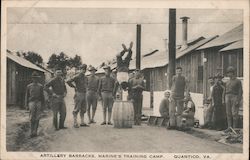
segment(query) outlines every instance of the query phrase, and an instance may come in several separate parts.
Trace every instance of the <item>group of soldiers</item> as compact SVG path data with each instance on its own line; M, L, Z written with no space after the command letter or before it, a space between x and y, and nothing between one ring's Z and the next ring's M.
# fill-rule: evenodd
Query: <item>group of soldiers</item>
M223 77L219 72L213 77L209 79L213 80L211 84L209 100L210 112L209 121L213 129L219 130L223 130L227 132L232 128L238 128L239 111L240 103L242 99L242 85L240 80L236 78L236 70L231 66L229 66L226 73L229 78L229 80L225 83L222 81ZM172 79L171 92L164 92L164 99L161 101L159 111L161 116L169 120L167 126L168 129L183 129L183 123L192 127L194 126L194 122L195 106L190 96L189 89L188 81L182 74L182 68L177 66L176 71L176 75Z
M74 128L87 127L91 124L96 122L94 118L97 106L98 99L102 99L103 117L103 121L100 125L113 125L111 121L113 102L117 98L116 94L119 89L128 92L127 100L131 100L134 105L135 125L140 125L141 123L142 93L145 87L145 85L140 70L136 69L133 77L128 77L128 71L129 61L131 60L132 50L131 50L133 43L130 43L128 50L124 44L123 49L117 56L117 63L116 74L111 74L112 72L111 67L106 65L103 68L106 75L100 78L95 75L96 69L90 65L88 69L91 74L88 76L85 75L88 65L84 64L79 67L80 71L78 74L66 81L64 79L63 72L59 67L55 72L55 77L48 81L44 86L38 83L40 77L36 72L32 73L32 83L27 86L25 106L30 110L31 130L31 137L37 136L37 131L42 110L43 110L45 101L43 92L44 90L50 95L51 107L53 111L53 124L56 131L60 129L64 129L68 128L64 124L66 116L66 107L64 99L67 94L67 89L66 84L75 89L73 117L74 121L73 124ZM84 116L87 111L88 118L88 124L85 123ZM79 113L81 121L79 126L77 119L78 119L78 113ZM128 53L126 57L122 58L126 51ZM57 120L60 114L59 121Z
M116 98L117 91L128 92L128 96L125 100L129 100L133 102L134 110L134 125L141 125L142 100L143 98L142 93L145 88L145 84L142 73L139 69L135 69L133 77L129 77L129 64L131 59L133 42L131 42L128 49L123 43L122 45L123 49L117 56L117 65L115 74L111 74L112 72L110 66L105 65L103 68L106 75L100 78L95 75L96 69L90 65L88 69L91 74L88 76L85 75L87 68L86 64L80 65L80 73L65 82L62 70L58 68L55 72L55 77L48 82L44 86L38 83L40 77L35 71L32 75L33 82L27 86L25 102L26 107L30 109L31 131L31 137L37 136L37 129L39 125L39 121L44 104L45 103L43 91L45 90L51 97L53 116L53 123L55 130L66 129L64 123L66 116L66 106L63 98L67 95L66 83L75 90L74 100L75 104L73 114L74 121L73 125L76 129L80 127L77 121L77 115L80 114L81 121L80 126L84 127L89 126L89 124L96 123L94 118L97 106L98 97L102 100L103 114L103 121L100 125L112 125L111 119L113 103ZM195 107L189 92L188 80L182 75L182 67L176 67L176 74L172 79L171 93L166 93L166 98L162 101L160 109L163 114L168 113L167 116L169 118L168 129L174 129L180 127L183 123L183 121L191 118L194 119ZM226 84L222 85L221 83L221 77L217 76L216 85L213 86L211 97L212 102L211 105L214 109L217 124L220 123L221 106L225 103L226 107L227 122L228 128L233 127L237 127L239 106L242 96L242 86L240 81L236 77L235 70L232 66L227 69L227 74L229 78ZM87 112L89 123L87 125L84 120L84 114ZM60 115L59 124L58 123L58 114Z
M208 122L205 127L218 130L222 130L226 128L228 128L224 131L229 131L231 126L231 128L235 128L239 127L239 123L238 125L239 119L239 110L243 92L242 85L240 80L236 78L236 70L234 67L230 66L227 69L227 75L230 79L225 83L222 81L223 77L220 73L218 73L214 76L209 78L210 84L210 95L208 99L209 106L208 109Z

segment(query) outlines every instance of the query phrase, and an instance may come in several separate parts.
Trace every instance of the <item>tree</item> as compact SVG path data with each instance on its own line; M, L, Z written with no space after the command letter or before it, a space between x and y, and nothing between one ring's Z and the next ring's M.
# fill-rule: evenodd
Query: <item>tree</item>
M59 68L63 70L64 71L66 70L66 66L69 66L69 57L63 52L62 51L59 55L53 54L51 55L47 64L48 64L48 68L52 69Z
M74 58L70 58L69 63L69 67L71 68L73 67L78 68L81 64L82 66L82 61L80 56L76 55L75 56Z
M27 53L23 52L22 54L24 58L34 64L41 65L43 64L43 59L39 54L32 51L28 51ZM17 53L21 54L18 52L17 52Z

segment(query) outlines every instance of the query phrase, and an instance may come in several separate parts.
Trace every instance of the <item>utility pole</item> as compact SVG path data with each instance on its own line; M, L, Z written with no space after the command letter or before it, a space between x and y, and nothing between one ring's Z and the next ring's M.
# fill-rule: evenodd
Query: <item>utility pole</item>
M172 83L172 78L174 74L175 76L175 70L176 52L176 9L169 9L169 35L168 52L169 61L168 66L168 89L171 89Z
M141 67L141 24L137 24L136 37L136 69L139 69L140 71Z

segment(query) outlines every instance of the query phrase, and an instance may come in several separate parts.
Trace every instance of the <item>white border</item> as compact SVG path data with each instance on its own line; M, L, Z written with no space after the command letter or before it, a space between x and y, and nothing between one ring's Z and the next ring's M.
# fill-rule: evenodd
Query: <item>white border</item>
M71 152L6 152L6 123L6 97L5 99L6 91L6 80L5 76L6 72L6 25L6 13L8 7L38 7L75 8L180 8L191 9L195 8L204 9L244 9L244 76L243 93L244 99L243 103L244 111L244 117L243 121L244 129L244 143L243 154L223 154L215 153L217 154L203 153L189 153L177 154L180 155L191 155L193 154L202 156L205 155L209 155L212 157L209 159L233 159L237 160L242 159L248 159L249 145L249 78L248 80L249 74L249 3L247 0L243 1L195 1L197 0L189 1L145 1L142 0L138 1L3 1L1 8L1 154L1 158L6 159L46 159L39 157L41 153L63 153L68 154ZM159 154L153 153L145 153L148 155L164 155L164 159L181 159L179 158L174 158L174 153ZM115 153L118 154L125 154L123 153ZM141 154L139 153L132 153L135 154ZM51 158L45 158L48 159L53 159ZM52 158L55 159L60 159L58 158ZM75 154L78 152L74 152Z

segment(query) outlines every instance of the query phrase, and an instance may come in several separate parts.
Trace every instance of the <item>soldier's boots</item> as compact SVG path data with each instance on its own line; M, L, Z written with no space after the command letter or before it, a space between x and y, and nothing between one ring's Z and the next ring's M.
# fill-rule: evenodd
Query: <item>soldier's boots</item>
M77 116L74 115L74 128L79 128L79 126L77 122Z
M36 137L37 135L36 121L31 121L31 126L30 124L31 130L30 138Z
M89 127L89 125L87 125L84 121L84 117L81 117L81 122L80 126L83 127Z

